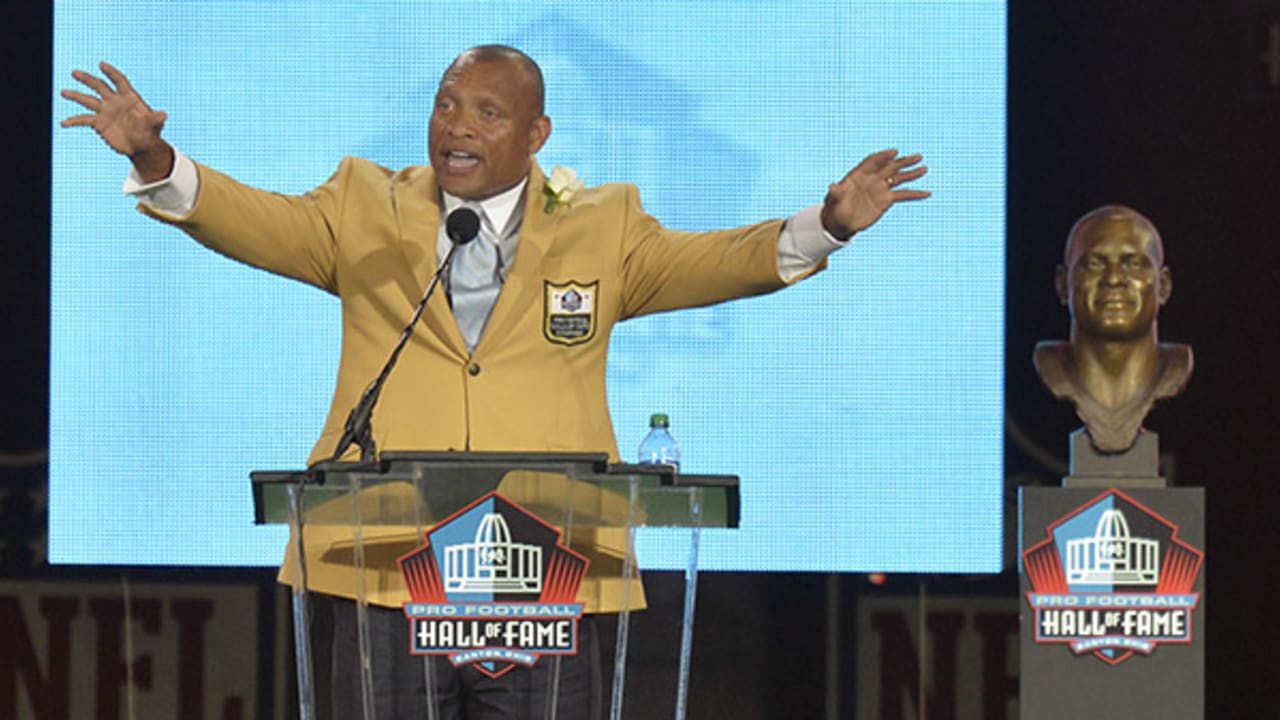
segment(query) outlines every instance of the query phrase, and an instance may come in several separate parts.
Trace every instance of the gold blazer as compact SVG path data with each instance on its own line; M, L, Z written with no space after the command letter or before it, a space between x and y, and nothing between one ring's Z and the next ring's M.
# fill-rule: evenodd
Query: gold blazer
M769 292L783 286L776 265L781 219L712 233L667 230L643 210L634 184L612 184L581 190L569 203L545 212L544 175L535 162L531 171L515 260L474 354L468 354L443 292L434 294L415 333L386 384L373 417L374 436L380 450L596 451L619 457L604 392L609 333L615 322L634 316ZM236 260L319 287L342 299L340 366L330 412L309 461L331 455L347 414L386 359L435 269L441 194L429 165L394 171L348 156L327 182L301 197L257 190L198 163L199 194L192 212L180 218L139 206L144 212L181 228L201 243ZM337 524L312 527L306 538L310 589L354 598L358 580L350 561L350 528ZM617 611L619 582L606 576L625 549L625 533L600 530L574 534L572 547L593 557L593 569L579 595L589 611ZM368 602L395 607L408 599L390 551L370 554L364 587ZM557 323L555 289L575 288L591 292L590 317ZM286 556L281 581L295 581L295 558ZM407 552L416 539L401 537L394 544Z

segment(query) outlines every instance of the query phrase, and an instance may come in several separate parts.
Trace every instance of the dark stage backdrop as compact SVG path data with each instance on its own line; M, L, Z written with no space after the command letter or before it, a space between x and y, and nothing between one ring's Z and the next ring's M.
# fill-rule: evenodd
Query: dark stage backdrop
M1280 486L1274 477L1280 462L1280 424L1276 372L1280 342L1275 319L1280 311L1280 73L1280 29L1280 3L1272 2L1139 2L1012 3L1010 25L1007 407L1009 428L1025 431L1036 446L1065 461L1065 434L1078 425L1069 407L1054 403L1036 377L1029 358L1036 339L1064 337L1068 317L1053 293L1052 278L1068 228L1079 215L1103 203L1125 203L1148 215L1162 232L1174 284L1172 298L1161 314L1160 337L1195 346L1196 370L1184 395L1155 409L1146 426L1159 433L1166 469L1177 484L1207 487L1207 717L1266 717L1280 701L1273 677L1280 632L1271 620L1276 582L1268 568L1280 544ZM1010 481L1046 481L1057 474L1032 458L1035 449L1009 440L1005 471Z

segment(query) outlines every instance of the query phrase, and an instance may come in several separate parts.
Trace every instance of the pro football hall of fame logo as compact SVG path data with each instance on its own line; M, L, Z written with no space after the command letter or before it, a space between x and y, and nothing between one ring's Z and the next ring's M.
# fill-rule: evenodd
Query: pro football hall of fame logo
M543 655L571 655L577 653L577 629L583 606L575 600L590 561L560 543L560 531L494 491L470 504L426 533L425 545L397 559L411 599L403 608L411 624L410 651L416 655L446 655L455 667L470 663L484 673L497 678L517 665L532 666Z
M574 345L590 341L595 335L597 314L596 310L599 282L581 283L574 281L558 284L545 280L544 285L544 336L551 342L564 345Z
M1136 652L1149 655L1162 643L1183 644L1191 642L1193 613L1200 598L1193 590L1203 562L1204 552L1178 539L1178 526L1114 488L1059 519L1046 529L1046 539L1024 551L1022 559L1032 589L1026 596L1034 615L1036 644L1066 643L1076 655L1090 653L1110 664L1122 663Z

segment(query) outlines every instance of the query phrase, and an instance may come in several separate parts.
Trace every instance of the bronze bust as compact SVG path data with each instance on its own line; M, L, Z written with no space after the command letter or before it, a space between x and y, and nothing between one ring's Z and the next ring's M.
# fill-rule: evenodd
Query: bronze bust
M1162 240L1154 225L1143 215L1127 207L1112 204L1091 211L1077 221L1068 235L1063 262L1057 269L1055 286L1061 302L1068 307L1072 320L1069 341L1043 341L1035 348L1034 363L1041 379L1058 398L1072 401L1094 448L1101 453L1121 453L1134 446L1144 420L1155 401L1180 394L1193 370L1191 346L1157 342L1157 318L1160 307L1169 299L1172 289L1171 271L1164 265Z

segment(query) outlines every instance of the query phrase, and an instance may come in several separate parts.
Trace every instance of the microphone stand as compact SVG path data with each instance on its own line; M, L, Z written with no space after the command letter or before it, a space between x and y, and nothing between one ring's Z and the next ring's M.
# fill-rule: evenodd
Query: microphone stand
M343 433L336 446L333 455L327 460L337 460L353 442L361 449L361 462L372 462L377 460L377 449L372 432L372 413L383 387L399 356L410 337L443 273L448 269L459 246L474 239L475 231L460 237L454 232L453 214L451 213L448 234L452 241L445 257L430 281L411 318L401 334L397 343L379 374L364 391L360 399L347 416Z

